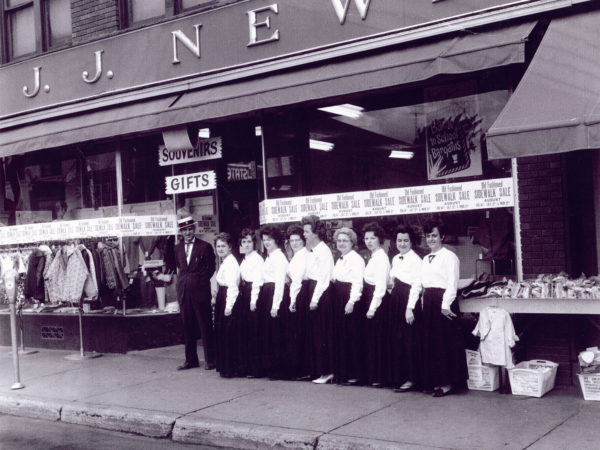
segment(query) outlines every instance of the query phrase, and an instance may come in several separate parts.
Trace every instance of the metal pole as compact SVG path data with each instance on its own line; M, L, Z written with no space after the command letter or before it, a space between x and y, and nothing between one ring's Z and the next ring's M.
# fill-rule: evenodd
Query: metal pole
M20 381L19 355L18 351L17 336L16 309L16 286L15 282L16 274L15 269L8 271L4 274L4 281L7 295L9 300L10 312L10 319L11 337L13 361L14 377L15 383L9 388L13 390L20 389L25 387Z

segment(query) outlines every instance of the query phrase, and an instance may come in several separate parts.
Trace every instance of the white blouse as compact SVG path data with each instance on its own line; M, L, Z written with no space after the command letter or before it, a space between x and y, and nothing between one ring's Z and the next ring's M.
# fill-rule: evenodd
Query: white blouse
M421 290L421 270L422 260L412 249L403 255L395 255L392 260L392 267L390 272L390 276L399 280L404 283L409 285L410 287L407 309L414 309L419 297Z
M301 289L302 281L307 280L307 275L309 252L304 246L294 254L289 263L287 271L287 275L291 281L290 288L290 306L294 306L298 295Z
M328 246L321 240L310 252L308 263L307 278L316 281L317 283L311 299L311 305L316 306L318 303L322 295L329 286L331 279L334 266L333 256Z
M240 267L235 257L230 253L222 262L216 276L216 280L219 286L227 286L227 290L225 311L230 314L232 310L239 293Z
M264 262L262 274L262 284L271 282L275 284L272 307L272 311L278 311L283 298L288 263L287 259L281 250L278 248L269 254Z
M444 289L442 304L442 309L449 309L456 297L459 278L459 260L456 254L444 247L439 250L424 257L422 261L421 283L424 288L439 288Z
M340 257L337 261L333 270L332 279L342 282L351 283L349 302L355 304L360 299L363 288L363 276L365 268L365 261L356 251L352 250L345 255Z
M252 284L251 297L251 304L256 304L262 282L262 270L264 262L263 258L255 251L253 251L246 255L240 265L241 279Z
M382 299L386 292L388 283L390 268L390 263L388 257L383 248L378 248L371 256L365 268L364 275L364 281L369 284L375 286L372 299L369 308L368 313L375 313L379 306L381 305Z

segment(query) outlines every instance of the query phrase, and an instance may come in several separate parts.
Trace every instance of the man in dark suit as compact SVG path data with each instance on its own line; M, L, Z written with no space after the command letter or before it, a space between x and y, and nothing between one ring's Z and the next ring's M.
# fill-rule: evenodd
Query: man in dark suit
M210 280L215 271L216 264L214 251L211 245L195 237L195 223L191 215L178 220L178 225L184 240L175 246L175 255L178 272L177 285L177 295L183 323L185 350L185 363L176 369L183 370L199 367L199 361L197 351L197 340L199 331L203 343L205 362L205 369L210 370L215 368L215 343L212 314Z

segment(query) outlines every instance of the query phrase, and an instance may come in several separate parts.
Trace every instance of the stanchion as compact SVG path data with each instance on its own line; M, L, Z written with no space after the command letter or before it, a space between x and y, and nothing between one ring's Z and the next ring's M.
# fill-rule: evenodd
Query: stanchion
M20 376L19 357L17 341L16 304L16 271L13 269L5 272L4 275L4 283L9 301L10 313L10 319L11 337L13 361L14 377L14 382L10 389L14 390L26 387L20 382Z
M19 304L18 311L19 322L20 336L21 348L18 350L20 355L28 355L38 353L38 351L36 350L27 350L25 349L24 340L24 325L23 317L22 304Z
M86 354L84 351L83 330L83 319L82 321L83 311L81 300L80 302L78 312L79 325L80 347L80 353L67 355L63 358L70 360L78 361L97 358L103 355L99 353Z

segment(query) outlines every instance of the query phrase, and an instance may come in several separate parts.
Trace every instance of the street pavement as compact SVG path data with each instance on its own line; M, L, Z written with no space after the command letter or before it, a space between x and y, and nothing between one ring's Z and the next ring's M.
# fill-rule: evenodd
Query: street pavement
M366 449L540 449L597 448L600 441L600 402L585 401L578 387L558 387L541 398L504 395L497 392L463 391L439 399L417 392L399 394L387 389L314 384L309 382L237 378L222 378L214 371L199 369L176 371L176 366L182 363L183 346L174 346L124 354L106 354L99 358L75 361L64 358L73 352L40 349L36 354L20 356L22 390L10 390L13 380L12 358L7 347L0 347L0 413L99 428L177 442L229 448Z

